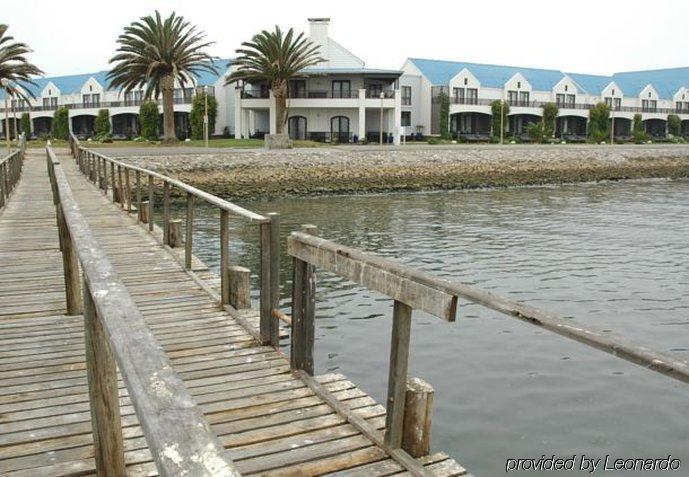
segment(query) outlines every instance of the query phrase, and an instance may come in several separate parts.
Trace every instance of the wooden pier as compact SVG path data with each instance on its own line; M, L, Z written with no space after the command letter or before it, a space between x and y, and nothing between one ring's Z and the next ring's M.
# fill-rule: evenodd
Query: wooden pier
M69 150L19 150L0 160L0 475L22 476L97 475L235 476L239 475L436 476L468 475L465 469L448 455L429 449L433 388L418 378L408 379L407 370L412 314L417 308L446 321L455 321L459 298L466 299L688 383L689 364L635 345L624 339L456 282L447 281L320 237L315 226L306 225L290 234L286 249L292 260L291 270L279 270L279 215L260 215L168 177L115 160L86 148L72 138ZM316 309L316 275L322 271L338 275L389 297L394 302L387 401L383 407L341 374L314 375L313 349ZM229 215L233 214L255 223L260 253L258 307L251 308L249 270L231 261ZM192 254L194 206L200 200L219 210L220 277L215 275ZM293 274L291 314L279 308L279 273ZM170 201L173 190L187 198L184 221L172 218ZM289 356L282 352L279 343L289 335ZM153 205L162 200L162 212Z

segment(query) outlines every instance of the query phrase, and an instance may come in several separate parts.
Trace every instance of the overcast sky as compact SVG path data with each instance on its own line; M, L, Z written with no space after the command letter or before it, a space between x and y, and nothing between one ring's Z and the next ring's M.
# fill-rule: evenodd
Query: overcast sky
M231 57L238 46L259 30L279 25L307 32L307 17L331 17L330 36L364 60L369 67L399 68L408 56L559 69L566 71L601 74L649 68L689 66L689 35L687 28L689 0L581 0L566 2L528 0L514 1L479 0L474 2L454 1L369 1L350 0L339 2L330 0L306 1L189 1L119 0L112 2L71 0L59 3L34 0L3 1L2 20L10 25L10 34L33 47L32 60L49 75L84 73L107 68L109 59L115 50L117 36L126 24L158 9L165 15L174 10L206 32L209 39L216 42L209 52L220 57Z

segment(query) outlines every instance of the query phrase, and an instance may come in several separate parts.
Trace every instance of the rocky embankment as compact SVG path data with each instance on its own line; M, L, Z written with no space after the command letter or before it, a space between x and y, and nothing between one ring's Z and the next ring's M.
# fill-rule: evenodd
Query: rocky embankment
M215 154L181 154L129 157L123 160L175 177L211 193L236 198L262 197L295 194L356 193L383 191L495 187L648 178L672 178L689 177L689 146L650 146L582 146L411 148L380 150L349 148L297 149L286 151L231 150Z

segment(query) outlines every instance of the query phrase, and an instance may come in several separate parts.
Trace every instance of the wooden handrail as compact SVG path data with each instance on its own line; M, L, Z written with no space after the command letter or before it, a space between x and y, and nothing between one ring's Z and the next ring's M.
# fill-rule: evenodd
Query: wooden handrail
M26 145L25 133L21 133L19 140L19 148L11 152L4 157L0 159L0 209L4 208L9 196L16 186L20 179L23 167Z
M264 344L279 347L279 329L278 320L271 312L279 307L279 214L272 213L261 215L189 185L181 181L150 170L122 162L81 146L77 138L70 134L70 148L83 174L106 193L111 189L113 202L117 202L130 213L133 209L130 171L134 173L136 190L136 206L139 221L147 222L149 233L154 231L155 180L163 181L163 244L172 247L179 245L182 240L171 240L172 236L179 238L179 222L172 222L170 203L172 186L186 193L186 231L184 243L184 265L187 270L192 270L192 249L195 197L220 210L220 274L221 284L220 305L229 306L229 276L231 265L229 253L229 214L238 215L258 224L261 253L260 272L260 322L258 339ZM143 202L142 187L148 188L148 203ZM142 182L147 176L147 186L142 186Z
M65 265L68 300L75 303L73 313L83 307L86 341L86 354L98 475L124 475L124 459L117 387L116 368L120 371L160 475L240 476L223 446L208 424L182 381L173 369L171 363L147 326L141 313L103 250L99 246L73 196L66 176L49 144L46 149L48 169L54 193ZM83 289L83 306L77 299L80 281ZM76 259L81 265L83 277L79 280Z

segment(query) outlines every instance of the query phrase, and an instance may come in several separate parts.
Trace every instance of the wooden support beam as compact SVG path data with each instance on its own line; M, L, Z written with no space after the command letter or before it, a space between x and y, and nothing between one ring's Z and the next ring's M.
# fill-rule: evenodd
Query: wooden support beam
M117 199L116 194L117 185L116 183L115 166L113 162L110 162L111 187L112 193L112 202L116 202Z
M228 268L229 298L229 304L233 307L238 310L251 308L250 283L250 269L240 266L235 265Z
M102 186L104 194L105 194L107 198L108 189L108 171L107 162L103 159L102 158L103 178L103 186Z
M58 226L59 241L61 246L65 287L66 305L68 315L78 315L82 313L83 309L83 305L80 287L80 280L79 265L76 251L66 222L60 205L57 205L56 211Z
M142 197L141 177L141 173L137 170L135 173L136 200L136 207L138 212L137 217L137 222L141 221Z
M302 370L310 375L314 373L313 353L315 330L315 301L316 283L315 266L294 257L293 262L293 282L290 362L291 368L295 370ZM317 235L317 228L312 225L302 225L302 232Z
M393 308L393 319L389 368L385 443L392 448L400 448L402 443L405 400L410 339L412 308L402 302L395 300Z
M228 279L229 257L229 212L225 210L220 210L220 266L221 288L221 305L225 305L229 304L229 286Z
M117 367L105 333L90 292L88 284L84 279L83 286L85 345L87 372L96 465L97 476L122 476L126 474L124 460L123 442L117 379Z
M272 309L279 309L279 213L269 213L259 226L260 232L260 251L261 257L260 280L260 339L263 344L269 344L275 347L279 347L279 321L273 316Z
M141 201L141 206L138 211L138 220L143 223L148 223L149 221L149 201Z
M149 196L148 205L148 214L147 219L149 232L153 232L154 228L154 197L155 189L154 178L151 174L148 177L148 198Z
M419 378L411 378L407 380L406 389L403 431L402 447L407 453L416 458L430 454L430 445L431 423L434 399L434 390L431 385Z
M194 205L195 199L193 195L187 192L186 217L185 246L185 268L189 271L192 267L193 245L194 210Z
M117 169L118 198L117 201L122 209L125 207L123 179L122 174L122 167L118 164Z
M176 248L182 246L181 227L182 219L171 219L169 222L168 232L169 236L168 240L170 248Z
M125 179L125 195L128 214L132 212L131 188L130 179L129 169L125 167L124 171Z

